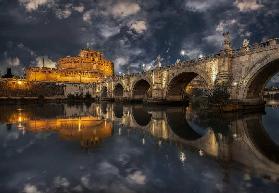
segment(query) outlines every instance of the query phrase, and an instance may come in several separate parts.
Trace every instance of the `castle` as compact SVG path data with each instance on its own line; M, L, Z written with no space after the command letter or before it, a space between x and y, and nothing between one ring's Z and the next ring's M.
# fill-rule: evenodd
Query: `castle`
M84 49L80 51L78 56L69 57L69 56L62 58L58 60L56 68L36 67L31 67L26 70L26 81L52 82L57 82L80 83L94 83L100 81L104 78L114 75L114 64L110 61L104 58L103 53L89 49Z

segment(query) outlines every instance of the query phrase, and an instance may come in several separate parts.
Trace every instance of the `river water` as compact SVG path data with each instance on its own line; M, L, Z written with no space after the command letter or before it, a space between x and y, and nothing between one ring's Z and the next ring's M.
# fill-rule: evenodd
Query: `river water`
M275 105L266 107L265 111L251 114L240 113L219 115L200 111L196 111L189 107L162 107L137 105L127 105L108 103L86 105L51 104L37 105L0 105L0 192L6 193L15 192L37 193L70 192L112 192L174 193L191 192L195 193L210 192L248 192L255 193L260 192L279 193L279 108Z

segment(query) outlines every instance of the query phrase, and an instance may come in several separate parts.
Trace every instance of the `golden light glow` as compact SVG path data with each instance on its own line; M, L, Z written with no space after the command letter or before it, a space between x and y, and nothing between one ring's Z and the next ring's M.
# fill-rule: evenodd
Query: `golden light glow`
M58 133L61 138L65 139L74 140L79 140L82 147L89 147L99 142L103 139L112 136L112 122L105 121L93 116L85 116L77 118L64 118L42 119L37 120L31 118L31 115L29 115L24 112L17 112L12 114L8 120L9 123L16 124L19 130L35 132L54 131Z
M81 130L81 119L79 117L78 128L79 133Z
M18 80L17 83L18 85L22 85L23 84L21 80Z
M22 118L21 115L19 115L18 120L18 122L22 122Z

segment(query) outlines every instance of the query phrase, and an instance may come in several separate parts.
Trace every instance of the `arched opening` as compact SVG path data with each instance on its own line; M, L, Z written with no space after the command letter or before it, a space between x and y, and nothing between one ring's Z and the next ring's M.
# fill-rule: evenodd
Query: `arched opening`
M206 94L205 92L207 89L207 84L206 82L201 76L197 75L196 77L191 80L193 81L191 81L186 85L184 89L186 94L186 96L190 97L195 96L201 96Z
M151 87L147 80L142 79L138 81L137 81L134 86L133 89L133 99L136 100L143 100L149 98L151 96L150 89Z
M148 125L151 120L151 117L152 115L148 113L147 109L146 109L142 106L134 106L132 110L132 113L133 117L137 124L143 127Z
M118 83L115 87L114 90L114 97L119 98L119 97L123 97L123 93L124 89L122 85Z
M174 133L179 137L186 140L191 141L197 140L203 136L203 134L199 133L191 127L186 118L186 112L182 109L175 109L173 110L168 110L167 113L167 118L168 124L170 127L173 133Z
M200 90L203 86L205 88L206 83L205 82L203 78L196 73L194 72L183 72L176 76L169 82L166 95L166 99L169 101L175 102L188 101L189 99L189 95L193 89L199 88Z
M108 94L107 87L103 87L101 91L101 98L107 98L108 96Z
M279 59L277 59L267 64L256 73L251 79L248 83L248 85L246 91L246 99L261 98L263 98L264 94L264 89L273 76L279 72Z

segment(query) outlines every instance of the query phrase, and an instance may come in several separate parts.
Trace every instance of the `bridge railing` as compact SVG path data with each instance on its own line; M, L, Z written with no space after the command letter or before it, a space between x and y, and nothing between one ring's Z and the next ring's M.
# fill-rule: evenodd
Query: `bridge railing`
M115 81L117 81L123 79L124 77L139 76L143 75L147 73L151 73L155 70L162 70L169 69L175 67L189 67L198 65L216 58L222 57L224 55L224 51L222 49L219 53L203 57L197 58L190 60L186 60L178 62L174 64L168 64L164 66L155 68L148 71L136 73L132 73L124 75L118 75L104 79L102 82ZM248 46L248 49L243 47L238 49L234 49L232 52L233 55L244 55L248 53L258 52L262 52L271 49L279 48L279 38L274 38L266 41L265 42L257 43Z
M258 43L253 44L248 46L248 50L246 50L243 47L238 49L233 50L233 55L243 55L248 53L252 53L254 52L256 53L265 51L276 48L279 48L279 38L272 38L274 39L270 39L264 42Z

